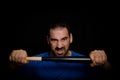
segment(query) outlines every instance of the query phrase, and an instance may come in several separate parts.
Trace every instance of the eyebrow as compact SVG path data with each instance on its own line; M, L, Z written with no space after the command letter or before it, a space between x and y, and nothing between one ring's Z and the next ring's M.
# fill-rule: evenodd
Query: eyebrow
M67 39L69 37L64 36L66 37L61 38L63 39ZM51 38L51 40L58 40L55 38Z

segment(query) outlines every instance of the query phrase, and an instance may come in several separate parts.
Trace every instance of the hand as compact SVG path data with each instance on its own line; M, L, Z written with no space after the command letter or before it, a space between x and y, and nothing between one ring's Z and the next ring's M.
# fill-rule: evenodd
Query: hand
M91 66L92 67L97 66L101 66L107 64L108 64L107 57L107 56L104 50L95 50L90 52L90 57L92 61Z
M28 53L24 50L20 49L21 50L13 50L10 55L9 58L9 60L13 62L25 64L29 62L26 60L27 54Z

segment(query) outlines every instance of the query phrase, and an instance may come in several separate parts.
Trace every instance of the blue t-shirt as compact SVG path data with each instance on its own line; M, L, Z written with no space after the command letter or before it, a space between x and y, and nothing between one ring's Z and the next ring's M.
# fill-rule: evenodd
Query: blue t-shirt
M20 71L21 71L24 77L28 79L38 80L42 79L40 80L68 80L66 79L73 80L78 80L82 79L87 80L85 79L89 78L89 77L91 73L89 72L91 72L89 68L90 68L89 64L83 63L66 62L62 62L46 61L30 61L29 63L23 66L22 67ZM49 57L49 52L46 52L41 54L35 55L38 56L45 57ZM77 53L73 51L72 52L72 56L84 56L83 54Z

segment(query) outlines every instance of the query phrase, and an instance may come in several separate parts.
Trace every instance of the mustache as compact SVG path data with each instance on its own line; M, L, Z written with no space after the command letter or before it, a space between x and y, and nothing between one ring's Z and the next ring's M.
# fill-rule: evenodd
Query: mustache
M64 47L59 48L57 47L55 48L57 51L65 49Z

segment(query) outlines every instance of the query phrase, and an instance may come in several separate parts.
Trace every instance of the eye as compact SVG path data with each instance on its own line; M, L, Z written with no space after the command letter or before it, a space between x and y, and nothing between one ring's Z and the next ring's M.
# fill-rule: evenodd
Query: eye
M62 39L63 41L67 40L67 37L66 37Z

